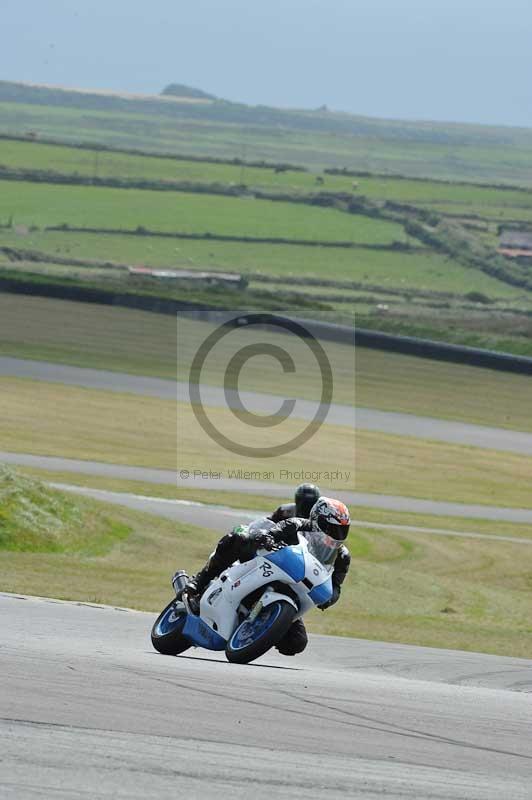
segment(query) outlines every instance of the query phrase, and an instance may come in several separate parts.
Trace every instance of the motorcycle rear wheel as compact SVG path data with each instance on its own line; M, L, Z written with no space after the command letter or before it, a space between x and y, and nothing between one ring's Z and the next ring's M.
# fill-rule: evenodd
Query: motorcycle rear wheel
M252 623L246 619L238 627L231 637L226 647L226 656L229 662L242 664L248 663L261 656L282 639L290 627L297 612L290 602L282 600L278 600L263 609Z
M175 597L165 608L161 613L153 625L151 633L151 639L153 647L160 653L166 655L178 655L191 647L191 643L182 633L183 627L185 623L187 615L186 611L176 612L175 607L177 601Z

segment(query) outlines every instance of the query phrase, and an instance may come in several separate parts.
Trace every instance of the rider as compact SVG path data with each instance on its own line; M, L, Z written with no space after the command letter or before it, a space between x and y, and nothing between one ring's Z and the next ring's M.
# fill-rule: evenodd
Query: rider
M311 535L319 532L336 550L332 575L333 594L329 600L318 607L324 611L338 601L342 584L348 572L351 558L347 547L343 544L349 531L350 520L348 509L341 501L321 496L312 508L308 519L300 518L291 518L282 520L269 531L260 531L250 535L240 531L234 531L222 537L213 553L201 571L194 577L190 579L185 588L189 600L197 608L199 598L209 583L225 569L238 560L242 563L255 557L257 549L271 550L277 542L283 542L289 545L298 543L298 533ZM276 646L282 655L294 655L304 650L308 642L305 627L301 619L296 619L283 638Z
M282 520L295 517L308 519L311 509L320 497L321 493L319 489L316 485L308 483L303 483L297 487L295 492L294 503L289 503L279 506L268 518L277 524Z

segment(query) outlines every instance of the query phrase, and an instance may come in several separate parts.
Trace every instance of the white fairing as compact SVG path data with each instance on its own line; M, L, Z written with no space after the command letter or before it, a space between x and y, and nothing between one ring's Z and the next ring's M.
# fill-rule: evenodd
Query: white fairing
M305 539L300 534L299 543L303 551L304 563L304 575L297 581L284 571L281 567L269 560L270 552L263 551L253 559L242 564L237 563L226 570L206 588L200 602L200 616L203 621L226 640L230 638L239 623L238 610L242 600L257 589L264 587L265 593L261 599L265 606L282 596L275 590L267 588L274 582L281 582L290 586L291 590L297 594L300 607L298 617L302 616L310 609L316 607L309 595L309 590L327 581L332 571L332 567L324 567L308 550Z

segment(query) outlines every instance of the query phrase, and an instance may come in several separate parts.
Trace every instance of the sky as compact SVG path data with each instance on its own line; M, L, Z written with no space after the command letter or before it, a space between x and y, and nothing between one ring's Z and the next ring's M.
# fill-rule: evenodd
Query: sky
M325 104L331 109L378 117L532 126L532 0L253 0L109 0L0 0L2 43L0 50L0 79L141 93L158 93L170 82L185 83L234 101L283 107L314 108Z

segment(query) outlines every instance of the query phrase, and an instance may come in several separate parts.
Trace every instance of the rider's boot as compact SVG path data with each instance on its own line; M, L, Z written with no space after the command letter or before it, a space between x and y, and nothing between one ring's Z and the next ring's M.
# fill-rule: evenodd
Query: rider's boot
M208 563L207 565L188 581L185 587L185 589L191 610L195 613L199 615L199 604L201 596L213 578L216 577L216 573Z
M230 533L221 538L214 552L210 557L205 566L193 577L188 581L185 587L190 606L194 613L199 613L199 601L208 584L235 561L241 558L242 537L236 534Z

